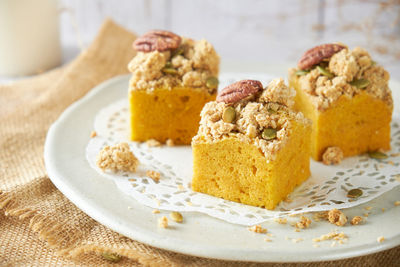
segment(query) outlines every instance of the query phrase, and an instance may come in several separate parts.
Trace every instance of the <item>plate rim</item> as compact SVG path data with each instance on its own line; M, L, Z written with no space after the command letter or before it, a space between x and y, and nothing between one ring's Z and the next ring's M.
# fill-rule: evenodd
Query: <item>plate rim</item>
M114 77L103 82L91 89L88 93L65 109L57 119L50 127L46 136L44 148L44 156L45 166L49 177L52 182L69 200L90 217L101 224L106 226L114 231L134 240L157 248L193 256L223 260L228 260L258 262L313 262L335 260L350 258L367 255L389 249L400 245L400 232L389 240L372 247L368 245L362 245L345 250L338 253L323 251L324 255L315 250L315 257L305 259L305 258L296 259L284 257L288 252L280 254L275 253L265 258L243 258L243 255L237 254L237 249L221 253L221 251L210 253L209 249L204 252L202 247L199 247L187 240L182 240L175 238L158 238L158 236L143 230L132 228L127 230L112 219L95 212L86 200L84 196L78 194L67 182L64 175L53 164L51 157L52 145L55 141L56 137L56 130L59 125L73 113L75 109L90 100L106 88L129 78L131 74L127 74ZM176 242L182 244L179 249L169 247L170 242ZM258 73L255 72L251 74L269 75L264 73ZM400 88L400 83L392 80L391 82L397 84ZM225 73L226 75L235 73L233 72ZM265 249L260 249L260 251L265 253ZM240 73L241 76L246 73Z

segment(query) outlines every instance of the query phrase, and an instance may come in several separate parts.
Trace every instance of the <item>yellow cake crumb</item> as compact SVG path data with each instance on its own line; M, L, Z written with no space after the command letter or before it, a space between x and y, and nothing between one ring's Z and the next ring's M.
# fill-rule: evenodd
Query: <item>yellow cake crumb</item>
M395 201L394 204L396 206L400 206L400 201Z
M354 216L351 221L350 223L353 225L357 225L361 223L362 223L363 219L361 216Z
M256 233L267 233L267 229L263 228L259 225L256 225L249 227L248 230Z
M167 228L168 226L168 218L166 216L162 216L164 217L159 218L158 222L158 226L161 228Z
M303 229L308 228L310 226L311 222L312 221L308 218L304 216L301 216L300 221L299 221L295 224L296 228Z
M329 222L338 226L343 226L346 224L347 220L347 218L344 213L337 209L333 209L328 212L328 218Z
M152 170L147 170L146 172L146 176L147 176L156 182L159 182L160 178L160 173L156 171Z
M380 236L377 238L377 242L380 243L384 241L386 239L382 236Z
M343 158L343 154L342 150L338 147L328 147L325 151L322 156L323 163L326 165L335 165L340 163Z
M160 212L160 210L156 209L151 212L154 214L159 214Z
M98 153L96 161L96 165L103 171L110 170L115 172L122 171L135 172L139 164L138 160L130 150L128 143L120 143L113 146L106 146Z
M273 241L269 238L265 238L264 241L269 242Z
M96 131L92 131L90 135L90 138L93 138L97 136L97 132Z

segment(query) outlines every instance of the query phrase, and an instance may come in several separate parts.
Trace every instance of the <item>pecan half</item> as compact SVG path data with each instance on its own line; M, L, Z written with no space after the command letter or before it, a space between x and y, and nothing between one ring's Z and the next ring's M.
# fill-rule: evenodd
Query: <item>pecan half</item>
M178 48L181 43L181 37L171 32L162 30L152 30L143 35L135 40L133 44L134 49L138 51L145 52L151 52L156 50L160 52L171 50Z
M242 80L240 81L239 81L229 85L222 90L218 95L216 99L217 102L223 102L227 104L234 103L235 103L251 95L253 95L262 90L262 83L256 80Z
M315 65L323 61L324 59L329 58L336 53L340 51L345 48L345 46L337 44L324 44L315 47L305 52L301 58L298 63L298 68L302 70L308 69L314 65Z

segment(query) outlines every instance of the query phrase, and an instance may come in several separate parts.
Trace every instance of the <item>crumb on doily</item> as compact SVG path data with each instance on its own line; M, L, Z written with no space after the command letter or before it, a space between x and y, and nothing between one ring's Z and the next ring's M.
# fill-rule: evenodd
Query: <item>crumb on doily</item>
M120 143L113 146L106 146L97 154L96 164L102 171L109 170L116 172L117 171L122 171L135 172L139 164L138 160L130 150L128 143Z
M333 209L328 212L328 218L329 222L338 226L343 226L346 224L347 220L347 218L345 214L339 210L337 209Z
M146 172L146 176L147 176L156 182L159 182L160 178L160 176L161 176L159 172L152 170L147 170Z
M158 223L159 228L167 228L168 226L168 218L166 216L162 216L164 217L159 218Z
M169 147L171 147L175 145L173 140L171 139L167 139L166 141L166 145Z
M322 156L323 163L326 165L334 165L338 164L342 161L343 157L343 153L341 149L338 147L328 147L325 151Z
M318 222L322 220L328 220L328 212L326 211L323 211L319 212L315 212L313 215L313 217L314 221Z
M155 209L151 212L154 214L159 214L160 212L160 210L156 209Z
M93 138L97 136L97 132L96 131L92 131L90 135L90 138Z
M149 147L158 147L162 145L160 142L154 139L150 139L146 141L146 145Z
M357 225L363 222L363 218L360 216L354 216L351 221L350 223L353 225Z
M379 236L377 239L377 242L380 243L386 240L385 239L383 236Z
M295 227L300 229L304 229L309 227L311 223L311 220L308 218L304 216L301 216L299 221L295 224Z
M261 225L256 225L249 227L248 230L256 233L267 233L267 229L261 227Z

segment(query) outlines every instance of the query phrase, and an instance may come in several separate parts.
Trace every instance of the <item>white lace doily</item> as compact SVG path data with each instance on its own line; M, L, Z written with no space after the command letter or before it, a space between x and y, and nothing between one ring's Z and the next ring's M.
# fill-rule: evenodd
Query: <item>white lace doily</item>
M340 165L334 166L327 166L311 160L311 168L312 176L297 188L290 196L291 202L281 202L277 208L273 211L233 202L192 191L190 185L192 174L192 152L190 146L167 147L167 146L149 148L145 143L130 142L128 137L129 131L128 117L129 117L127 100L122 100L112 104L100 111L95 119L94 129L97 133L96 138L91 138L87 147L86 155L91 167L95 169L102 175L114 180L120 191L131 196L144 205L158 209L180 211L194 211L203 213L232 223L244 225L254 225L274 218L292 214L307 212L329 210L333 208L341 209L356 206L371 200L399 185L400 185L400 157L396 154L400 154L400 118L394 118L392 122L392 139L391 143L392 149L388 154L389 158L382 160L372 159L365 155L344 159ZM120 142L128 142L130 147L141 163L137 173L104 173L96 165L96 157L101 148L107 145L113 145ZM146 170L154 170L161 173L161 180L157 183L145 175ZM354 200L347 197L347 192L355 188L362 189L363 195Z

